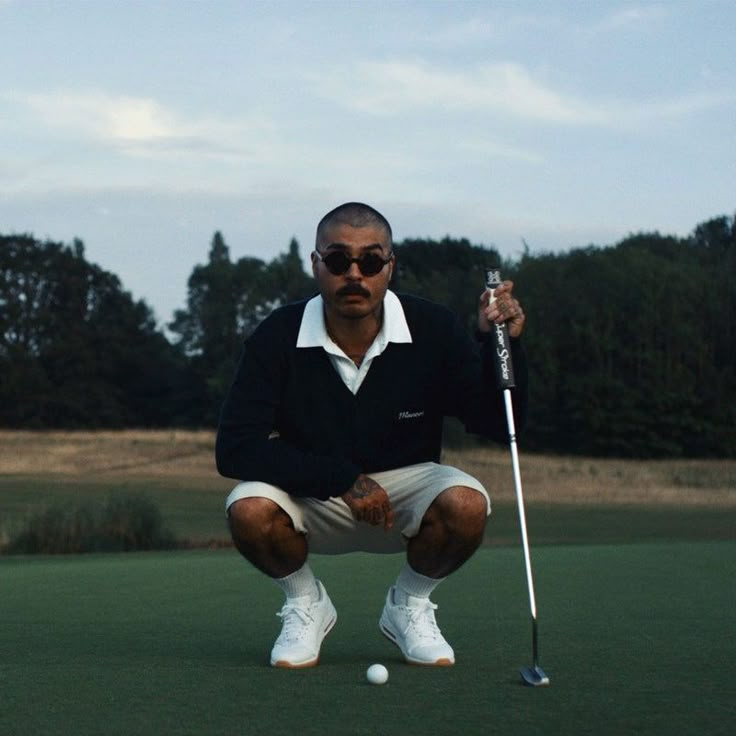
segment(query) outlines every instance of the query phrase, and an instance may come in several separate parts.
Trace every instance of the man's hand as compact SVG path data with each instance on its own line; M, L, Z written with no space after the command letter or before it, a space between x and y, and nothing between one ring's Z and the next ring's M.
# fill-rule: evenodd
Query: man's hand
M348 491L341 496L350 509L354 518L359 521L363 521L373 525L382 525L386 531L392 528L394 521L394 513L389 499L385 489L368 476L361 474Z
M524 327L525 316L520 304L512 295L513 287L513 281L504 281L494 290L492 299L487 289L482 293L479 300L478 315L478 327L481 332L491 332L493 322L499 324L506 322L510 337L519 337Z

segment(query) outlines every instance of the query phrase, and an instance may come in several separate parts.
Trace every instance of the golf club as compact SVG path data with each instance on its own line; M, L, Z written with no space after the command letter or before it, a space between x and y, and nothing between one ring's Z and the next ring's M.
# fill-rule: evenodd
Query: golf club
M538 634L537 613L525 512L518 455L511 389L515 384L507 324L494 325L496 371L498 387L503 392L508 430L514 482L524 555L532 624L533 666L521 668L520 672L523 684L534 687L550 685L549 679L539 665L538 656ZM486 286L489 291L491 300L495 299L493 290L501 284L500 270L489 268L486 272Z

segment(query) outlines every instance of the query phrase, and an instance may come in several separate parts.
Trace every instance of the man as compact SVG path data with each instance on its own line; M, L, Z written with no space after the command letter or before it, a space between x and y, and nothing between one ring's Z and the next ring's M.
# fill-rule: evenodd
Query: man
M309 300L276 309L248 339L221 416L216 446L218 472L241 481L225 502L233 540L240 553L279 586L287 597L279 614L283 627L271 651L271 666L297 668L317 665L322 641L336 622L336 611L322 582L314 578L307 553L406 552L406 562L388 593L379 624L381 632L397 645L408 663L451 666L455 654L437 626L430 595L437 585L470 558L481 542L491 502L481 482L459 469L439 464L443 416L458 416L469 431L504 442L508 440L502 397L496 389L490 337L493 322L508 324L517 381L514 399L520 424L526 407L526 364L519 340L525 317L508 281L496 289L493 300L484 291L478 302L478 332L474 341L451 311L416 297L395 294L388 288L395 265L390 224L380 213L363 203L346 203L329 212L318 225L311 267L320 294Z

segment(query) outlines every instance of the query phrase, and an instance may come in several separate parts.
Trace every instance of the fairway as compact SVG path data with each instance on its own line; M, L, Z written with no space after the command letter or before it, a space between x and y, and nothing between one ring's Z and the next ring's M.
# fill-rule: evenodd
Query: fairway
M401 556L313 557L313 568L325 582L338 610L339 622L324 644L321 665L308 671L276 671L267 666L268 651L278 629L279 590L228 550L0 559L0 685L2 689L1 734L331 734L730 734L736 722L735 688L729 674L736 652L732 628L736 594L733 582L735 542L536 547L532 550L540 615L541 661L553 684L544 690L521 687L517 668L531 663L530 626L521 552L515 547L486 548L436 591L439 622L458 655L455 668L407 667L376 627L384 596L401 562ZM365 668L380 661L391 671L389 683L381 688L364 683Z

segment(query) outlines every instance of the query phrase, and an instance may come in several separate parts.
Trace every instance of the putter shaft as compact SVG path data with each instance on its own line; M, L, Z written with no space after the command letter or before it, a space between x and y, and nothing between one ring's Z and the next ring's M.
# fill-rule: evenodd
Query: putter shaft
M509 444L512 460L512 465L514 482L522 540L532 624L533 668L523 668L520 672L523 682L529 686L549 686L549 678L539 666L538 645L538 630L536 600L535 595L527 530L525 510L516 438L516 434L511 393L509 387L503 390L509 437Z

